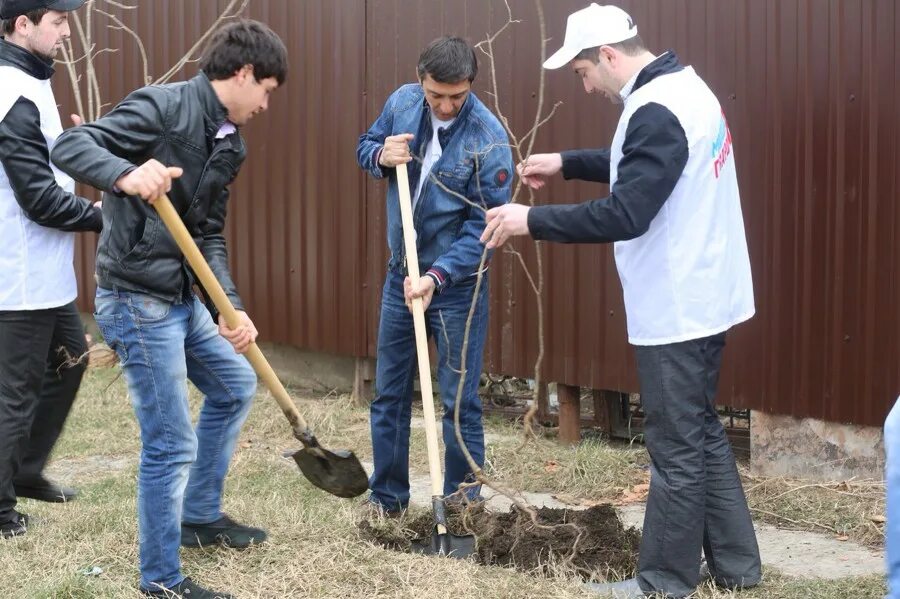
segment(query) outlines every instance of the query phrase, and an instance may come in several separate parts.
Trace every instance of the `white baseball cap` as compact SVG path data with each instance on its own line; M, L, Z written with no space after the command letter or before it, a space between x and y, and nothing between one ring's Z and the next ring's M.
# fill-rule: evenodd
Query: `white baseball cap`
M583 49L618 43L636 36L638 32L637 27L629 15L623 10L615 6L592 3L587 7L571 14L568 18L563 47L544 62L543 67L547 69L557 69L572 61Z

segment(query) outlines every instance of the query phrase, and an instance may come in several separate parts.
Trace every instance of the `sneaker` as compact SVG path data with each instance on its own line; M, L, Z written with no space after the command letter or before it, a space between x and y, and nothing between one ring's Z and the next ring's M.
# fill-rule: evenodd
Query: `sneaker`
M12 518L6 522L0 524L0 538L10 538L20 536L26 534L29 521L29 517L25 514L13 510Z
M141 589L141 593L145 596L150 597L156 597L168 599L234 599L233 595L221 592L213 591L204 588L196 584L189 578L185 578L183 581L174 587L167 589L152 590Z
M221 545L225 547L241 549L246 548L253 544L259 544L267 540L267 534L265 530L240 524L224 514L219 520L206 524L199 524L184 522L181 527L181 544L185 547L201 547L215 545Z
M16 496L20 498L28 498L46 502L57 503L63 503L71 501L77 497L78 491L75 489L63 486L53 482L41 476L31 478L14 480L13 483Z

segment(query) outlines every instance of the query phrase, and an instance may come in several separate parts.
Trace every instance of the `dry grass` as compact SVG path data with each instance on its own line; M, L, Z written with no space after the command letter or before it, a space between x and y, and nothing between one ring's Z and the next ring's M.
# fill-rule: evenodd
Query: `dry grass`
M825 484L779 478L769 479L745 476L745 487L754 517L785 529L813 531L850 539L873 548L881 547L884 542L885 489L882 481L853 481Z
M783 577L770 571L764 573L763 583L759 587L738 592L725 592L714 588L708 583L702 586L695 595L695 599L881 599L886 593L883 576L856 577L833 581L800 580Z
M523 447L520 427L505 420L491 419L485 424L489 433L486 454L486 472L512 488L551 493L565 499L614 500L635 485L647 482L649 458L643 446L588 438L575 447L567 447L558 443L555 438L541 436Z
M555 579L539 578L510 570L392 552L361 541L356 526L361 514L359 501L338 500L312 488L289 461L280 457L281 450L295 446L288 428L271 399L261 395L244 430L226 488L225 510L237 518L268 527L272 541L242 553L222 549L182 551L185 573L211 586L232 592L241 598L334 598L413 597L498 598L591 598L562 568ZM136 598L137 566L135 507L136 453L140 443L122 379L113 382L115 371L95 370L88 375L52 466L53 472L74 480L83 492L78 501L63 506L24 501L21 509L40 519L26 537L0 543L0 599ZM505 423L489 422L490 444L488 458L492 473L513 486L592 498L611 497L645 475L643 450L592 442L575 449L565 449L546 439L521 449L513 427ZM703 599L773 599L879 597L885 592L881 576L829 582L807 582L782 578L768 571L764 587L735 594L705 588L696 595ZM352 407L346 397L332 397L323 401L310 398L299 402L325 445L351 447L363 458L369 457L367 411ZM835 493L813 488L795 490L776 499L773 487L753 491L769 496L769 509L781 510L784 502L811 492ZM95 565L103 570L99 576L87 576L81 572Z

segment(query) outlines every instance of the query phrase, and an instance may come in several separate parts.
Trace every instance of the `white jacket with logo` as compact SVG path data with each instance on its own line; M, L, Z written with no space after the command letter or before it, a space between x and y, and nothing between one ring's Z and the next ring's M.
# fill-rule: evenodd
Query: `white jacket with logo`
M89 201L74 195L74 181L49 163L49 151L63 129L50 81L51 67L35 56L4 40L0 40L0 174L0 311L36 310L60 307L73 301L77 294L74 266L74 231L85 230L99 231L102 226L102 215Z
M750 264L740 203L731 135L719 101L692 68L681 67L673 53L666 53L642 70L624 101L624 109L610 149L564 152L564 176L610 183L610 197L571 206L545 206L529 211L529 228L534 238L568 242L615 242L615 258L624 293L629 340L634 345L657 345L681 342L717 334L752 317L755 312Z

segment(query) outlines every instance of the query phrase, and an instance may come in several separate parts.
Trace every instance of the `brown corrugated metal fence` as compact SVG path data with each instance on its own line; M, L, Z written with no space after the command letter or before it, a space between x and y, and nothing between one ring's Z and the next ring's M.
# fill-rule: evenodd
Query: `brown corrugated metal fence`
M673 49L705 78L722 103L732 127L754 275L758 315L731 333L722 383L722 402L742 408L877 426L900 389L900 119L896 116L900 100L900 10L893 0L625 0L612 2L630 11L652 50ZM288 83L273 99L270 111L245 128L250 154L234 190L228 230L234 273L251 314L266 339L337 354L374 357L380 292L386 258L383 185L366 178L354 162L356 142L394 88L415 78L415 61L424 43L442 34L460 34L475 42L507 21L502 0L251 0L248 15L267 22L284 38L293 61ZM601 389L632 390L636 387L632 353L626 344L621 291L608 247L545 246L546 272L547 353L544 371L548 380ZM492 319L487 362L493 372L529 376L536 352L535 300L515 258L499 253L492 266ZM519 134L530 128L537 100L540 53L536 10L531 0L511 1L516 23L497 42L495 50L501 106ZM619 111L603 99L586 95L570 70L547 72L547 103L564 102L538 136L536 151L605 145L609 142ZM225 6L224 0L146 3L123 17L146 41L154 75L167 70ZM138 55L127 35L99 30L97 43L123 49L98 61L105 97L115 102L140 83ZM538 195L538 202L570 202L605 195L604 186L557 182ZM587 0L544 2L550 51L561 43L566 16ZM78 256L83 308L90 309L94 240L84 237ZM484 59L475 91L489 103L487 63ZM516 243L533 265L530 243Z

